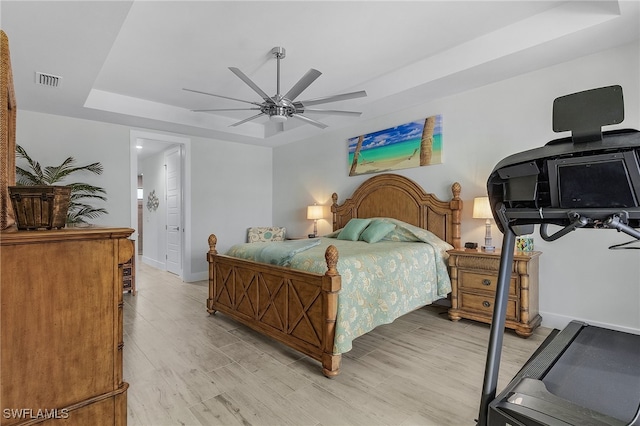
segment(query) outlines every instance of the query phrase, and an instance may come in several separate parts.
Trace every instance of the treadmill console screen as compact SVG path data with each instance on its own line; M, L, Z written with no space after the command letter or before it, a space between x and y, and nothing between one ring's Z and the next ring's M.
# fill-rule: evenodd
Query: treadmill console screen
M596 208L625 208L638 207L640 182L637 178L638 174L638 167L633 150L629 152L616 153L573 158L548 160L549 180L552 207L565 209Z

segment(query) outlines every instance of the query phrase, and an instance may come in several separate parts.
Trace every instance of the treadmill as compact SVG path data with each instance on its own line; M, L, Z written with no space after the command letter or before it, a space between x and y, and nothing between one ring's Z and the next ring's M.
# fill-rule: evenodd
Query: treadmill
M554 330L500 394L496 395L512 261L516 236L534 233L534 225L539 225L541 237L546 241L554 241L579 228L614 229L630 236L635 244L640 238L640 182L640 131L628 129L602 132L602 126L621 123L624 117L623 96L621 86L608 86L556 98L553 108L553 128L556 132L571 131L571 137L553 140L542 147L509 156L497 164L488 180L487 189L495 220L504 235L478 422L479 426L492 425L640 425L640 335L593 326L579 321L571 321L562 331Z

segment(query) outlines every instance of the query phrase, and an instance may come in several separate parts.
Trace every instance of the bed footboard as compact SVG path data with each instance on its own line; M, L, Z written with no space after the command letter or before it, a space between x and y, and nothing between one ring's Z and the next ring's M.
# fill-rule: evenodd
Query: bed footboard
M324 376L331 377L338 375L340 370L341 355L332 354L333 349L338 302L338 293L341 287L341 278L337 271L338 252L335 246L329 246L325 253L327 272L322 275L220 255L216 251L217 237L211 234L208 241L210 249L207 255L209 266L209 296L207 300L207 311L211 314L219 311L259 332L268 336L322 363Z

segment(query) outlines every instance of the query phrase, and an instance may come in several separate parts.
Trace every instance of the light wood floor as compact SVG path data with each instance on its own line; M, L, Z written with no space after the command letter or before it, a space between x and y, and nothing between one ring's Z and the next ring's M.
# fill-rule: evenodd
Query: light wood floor
M124 294L124 378L130 385L128 393L128 421L132 426L198 425L474 425L481 392L489 326L464 320L455 323L448 320L444 309L430 307L417 310L356 340L352 351L343 356L342 373L334 379L325 378L318 363L258 334L220 314L211 316L206 313L207 282L184 283L171 274L157 270L139 262L136 296ZM549 333L550 329L538 328L531 338L523 339L510 332L505 335L499 386L500 391Z

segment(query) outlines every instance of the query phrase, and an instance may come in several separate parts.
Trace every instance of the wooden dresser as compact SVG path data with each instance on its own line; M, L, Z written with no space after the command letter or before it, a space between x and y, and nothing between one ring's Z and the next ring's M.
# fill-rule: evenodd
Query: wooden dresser
M123 276L122 265L131 259L134 249L132 241L128 239L133 230L128 228L70 228L61 230L39 231L8 230L0 232L0 385L1 425L28 424L63 425L125 425L127 421L126 406L127 383L123 382L122 371L123 328Z
M451 250L449 260L450 274L452 283L451 302L452 306L448 314L450 319L454 321L464 318L491 323L500 261L500 251L491 253L479 251ZM515 330L518 335L529 338L533 331L541 322L541 318L538 312L538 262L541 252L515 252L514 257L507 306L505 327Z

